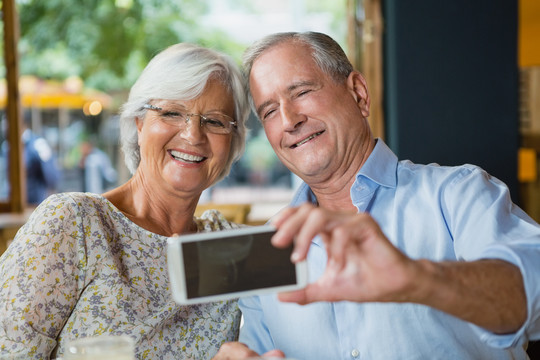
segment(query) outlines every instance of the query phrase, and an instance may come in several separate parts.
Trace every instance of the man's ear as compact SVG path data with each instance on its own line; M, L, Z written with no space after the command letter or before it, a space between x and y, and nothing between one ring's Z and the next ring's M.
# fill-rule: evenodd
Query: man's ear
M353 97L361 110L363 116L367 118L369 116L370 100L366 81L360 72L356 71L352 71L349 75L347 79L347 86Z

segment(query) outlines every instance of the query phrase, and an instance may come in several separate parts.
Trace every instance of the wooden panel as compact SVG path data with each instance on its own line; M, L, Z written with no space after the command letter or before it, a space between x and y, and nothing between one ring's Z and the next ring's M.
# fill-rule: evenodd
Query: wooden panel
M7 139L10 147L9 158L10 170L9 179L11 187L11 195L8 204L0 206L0 209L8 208L10 212L23 213L26 203L25 178L22 156L21 131L21 111L18 84L18 55L17 46L19 35L18 20L14 0L4 0L2 9L4 30L4 51L7 85L7 99L6 114L8 121L8 130Z
M354 68L361 72L366 79L371 102L369 120L370 125L375 137L385 138L385 133L383 107L383 54L383 22L381 4L381 0L347 0L347 24L348 28L347 35L347 55Z
M519 0L519 65L523 67L526 66L540 66L540 47L538 44L540 37L540 1L536 0Z
M520 69L520 100L519 104L520 126L520 130L522 134L540 134L540 66L535 67L526 67Z

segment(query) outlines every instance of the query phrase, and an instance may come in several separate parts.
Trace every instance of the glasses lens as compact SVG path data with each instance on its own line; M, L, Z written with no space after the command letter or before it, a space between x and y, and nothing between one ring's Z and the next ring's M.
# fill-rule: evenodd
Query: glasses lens
M157 110L159 116L162 121L175 125L180 125L180 126L186 123L186 114L180 110L164 108L160 110Z
M230 134L233 128L233 123L229 116L219 113L210 113L205 115L188 113L184 108L154 107L152 105L148 105L143 108L156 111L161 121L178 127L182 129L186 128L188 122L197 121L193 118L198 118L200 122L200 126L207 132L215 134Z
M208 132L216 134L226 134L231 132L232 128L229 118L222 114L209 114L200 117L201 124Z

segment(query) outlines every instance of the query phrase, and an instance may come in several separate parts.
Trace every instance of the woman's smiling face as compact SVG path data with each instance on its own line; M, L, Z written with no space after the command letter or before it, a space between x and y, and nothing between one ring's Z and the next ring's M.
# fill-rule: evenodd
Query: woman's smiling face
M186 126L182 129L179 125L166 122L164 115L171 109L184 109L189 113L198 114L221 113L234 119L234 102L230 91L218 80L210 79L201 96L191 101L172 100L154 100L150 102L152 106L164 109L160 111L148 110L143 120L138 120L137 124L141 159L138 170L148 184L158 187L169 186L175 191L200 193L213 184L222 173L230 155L231 140L235 133L234 129L230 134L215 134L207 131L199 125L201 120L198 115L192 116Z

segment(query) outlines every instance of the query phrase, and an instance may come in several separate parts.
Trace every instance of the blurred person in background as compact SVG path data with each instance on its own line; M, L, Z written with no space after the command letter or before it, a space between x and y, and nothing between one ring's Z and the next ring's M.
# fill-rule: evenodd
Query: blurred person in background
M237 339L241 315L235 300L188 306L177 305L172 298L167 269L166 245L168 238L176 234L216 231L238 227L213 209L199 217L193 217L201 192L227 175L233 162L244 152L245 122L249 110L240 73L235 63L228 57L212 50L184 43L167 48L152 59L131 89L129 98L122 108L120 137L127 167L133 175L127 182L102 195L78 192L54 194L39 205L0 259L0 309L0 355L24 359L48 359L63 355L70 340L90 336L123 334L134 338L137 359L210 359L223 342Z
M83 140L80 145L81 157L79 164L82 176L82 191L100 194L112 188L117 180L117 172L112 165L110 159L106 153L97 147L95 145L95 139L89 138L90 139Z
M34 206L39 204L48 196L56 191L61 178L61 172L57 164L57 160L53 150L45 138L34 133L31 128L31 111L24 111L23 115L22 134L21 139L23 147L23 155L26 178L26 183L27 203ZM2 170L0 177L0 199L4 199L9 198L10 188L8 180L9 168L9 149L8 142L5 140L0 143L0 170ZM6 122L4 117L2 121L2 132L5 133Z
M37 205L43 201L48 196L56 191L61 178L61 173L58 167L56 158L51 147L44 138L35 134L31 129L31 115L30 111L25 111L24 115L22 139L24 160L26 172L27 202L32 205Z

